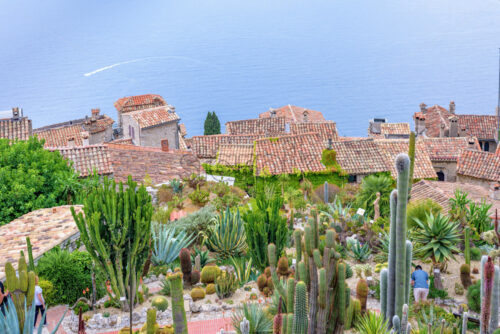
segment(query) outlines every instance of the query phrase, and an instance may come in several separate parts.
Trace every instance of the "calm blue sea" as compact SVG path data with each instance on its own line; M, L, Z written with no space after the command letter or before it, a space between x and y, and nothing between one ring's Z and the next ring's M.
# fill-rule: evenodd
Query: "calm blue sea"
M454 99L459 113L493 113L497 102L498 80L498 56L500 44L500 0L494 0L377 0L262 0L102 1L46 0L42 1L0 0L0 111L21 105L36 127L81 117L96 107L116 118L113 102L123 96L147 93L159 93L174 107L187 125L189 136L201 134L206 111L215 110L222 122L254 117L271 107L293 104L322 111L328 119L336 120L341 135L365 135L369 118L386 117L391 121L410 121L420 102L446 105Z

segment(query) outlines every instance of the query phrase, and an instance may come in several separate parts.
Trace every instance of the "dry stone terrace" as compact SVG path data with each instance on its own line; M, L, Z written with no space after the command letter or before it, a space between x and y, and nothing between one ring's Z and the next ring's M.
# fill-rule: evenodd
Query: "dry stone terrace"
M79 233L70 211L70 205L66 205L52 208L41 209L28 213L9 223L0 227L0 280L5 279L5 262L11 262L16 269L20 251L23 250L27 259L27 252L26 237L29 237L33 247L33 256L35 260L51 249L59 245L69 243L78 237ZM82 212L82 205L75 205L76 212Z

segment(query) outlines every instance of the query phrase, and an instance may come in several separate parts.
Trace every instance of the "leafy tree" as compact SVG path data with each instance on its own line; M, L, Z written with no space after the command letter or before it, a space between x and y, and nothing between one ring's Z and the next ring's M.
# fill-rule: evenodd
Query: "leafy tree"
M68 199L72 199L74 194L79 189L76 185L76 175L74 171L58 152L51 152L43 148L43 142L34 137L26 141L18 141L12 142L7 139L0 139L0 226L24 214L37 209L66 204Z
M435 216L442 211L442 207L435 201L431 199L427 198L428 199L422 199L410 202L407 207L407 222L408 228L412 228L415 224L415 219L419 219L419 220L424 222L430 212Z
M363 178L359 193L356 199L356 204L360 207L364 208L368 217L374 217L374 202L378 193L380 193L380 202L379 200L380 214L383 217L388 217L390 209L389 204L389 197L393 187L394 181L389 176L381 174L383 175L371 175Z
M204 135L209 135L220 134L221 132L221 127L220 122L217 116L214 111L211 112L209 111L205 120L204 125Z

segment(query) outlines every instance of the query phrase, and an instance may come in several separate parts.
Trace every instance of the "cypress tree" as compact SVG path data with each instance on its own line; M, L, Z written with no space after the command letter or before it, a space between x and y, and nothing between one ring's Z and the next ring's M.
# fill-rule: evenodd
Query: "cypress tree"
M204 123L204 135L210 135L211 133L213 120L211 112L208 112Z
M204 135L209 135L220 134L221 132L221 127L220 122L215 112L211 112L209 111L205 120L204 125Z
M215 112L215 111L212 112L213 116L213 123L214 121L213 128L213 134L220 134L221 132L221 125L219 120Z

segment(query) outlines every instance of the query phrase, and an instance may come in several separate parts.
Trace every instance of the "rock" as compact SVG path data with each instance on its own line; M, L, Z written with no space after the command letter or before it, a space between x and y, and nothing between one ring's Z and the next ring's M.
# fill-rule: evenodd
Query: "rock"
M129 326L130 324L130 319L128 315L123 315L121 318L120 326L123 327Z
M132 315L132 323L135 324L139 323L141 321L141 317L138 312L133 312Z
M188 294L184 294L184 300L192 300L192 297Z
M189 308L192 313L199 313L201 311L201 307L191 300L189 303Z
M160 274L158 277L159 280L162 280L166 277L162 274Z
M118 316L116 315L111 315L109 318L109 326L112 327L116 326L118 322Z

